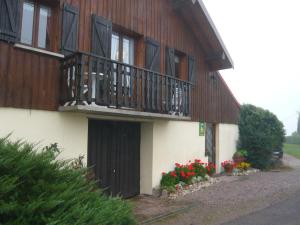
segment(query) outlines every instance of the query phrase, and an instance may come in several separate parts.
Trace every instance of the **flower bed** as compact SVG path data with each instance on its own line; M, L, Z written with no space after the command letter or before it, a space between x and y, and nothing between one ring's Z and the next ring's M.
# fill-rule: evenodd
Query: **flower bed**
M216 173L216 165L209 163L205 163L197 159L193 162L189 161L189 163L184 165L175 162L175 166L174 170L167 173L162 173L162 178L160 184L160 193L157 194L165 198L175 199L180 196L183 196L187 194L207 187L220 181L220 179L212 176ZM260 170L252 169L249 163L243 161L237 163L233 161L228 160L221 163L223 170L220 175L225 174L231 176L242 176L247 175L258 172ZM159 189L156 190L159 191Z
M260 171L259 169L251 168L247 169L249 170L240 170L238 169L234 170L232 174L230 175L233 176L245 176L255 173L260 172Z
M177 163L175 165L175 169L167 173L162 173L162 178L160 184L161 184L161 188L166 195L177 193L181 193L181 196L185 192L191 192L184 190L198 189L206 185L206 183L211 183L213 179L210 178L215 174L216 170L216 165L209 163L205 163L200 160L197 159L192 162L190 160L188 164L184 165Z
M211 177L207 175L204 179L198 178L192 179L192 183L190 184L182 184L180 183L176 185L176 191L174 192L167 192L165 189L163 192L165 191L166 193L161 196L166 196L170 199L175 199L180 196L185 196L185 195L193 192L198 191L209 186L218 182L219 182L219 179L217 178Z
M251 164L244 161L236 162L232 161L228 160L230 161L225 161L221 163L223 170L222 174L223 173L230 176L243 176L258 172L261 170L251 168Z

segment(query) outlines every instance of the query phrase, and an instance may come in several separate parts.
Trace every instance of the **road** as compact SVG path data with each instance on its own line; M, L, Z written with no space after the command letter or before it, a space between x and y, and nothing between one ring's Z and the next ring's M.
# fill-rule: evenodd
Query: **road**
M300 160L296 159L292 157L286 156L284 162L294 169L281 170L277 172L265 172L246 177L241 177L236 180L232 177L233 180L228 182L222 182L203 191L196 192L186 196L182 199L177 201L188 200L196 204L197 207L175 217L167 219L155 224L158 225L164 225L168 224L177 225L221 225L219 224L231 225L300 225Z
M300 160L286 155L283 160L288 167L277 170L267 172L263 172L247 176L237 177L222 177L223 181L202 190L187 195L174 200L167 200L156 198L143 197L143 200L136 203L136 215L138 215L141 221L146 221L150 219L155 218L170 212L175 212L172 216L166 217L154 221L150 224L157 225L234 225L300 225ZM178 212L175 211L187 206L193 206L186 210Z
M253 213L224 224L223 225L300 225L300 192L297 192L287 199L281 202L267 208L258 212Z

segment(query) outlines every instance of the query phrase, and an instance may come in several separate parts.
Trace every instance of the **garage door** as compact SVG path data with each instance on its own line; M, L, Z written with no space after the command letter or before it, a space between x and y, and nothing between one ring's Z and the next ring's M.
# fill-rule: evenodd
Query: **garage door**
M101 188L105 188L107 193L114 195L112 196L120 195L125 198L132 197L139 194L140 186L140 123L119 122L105 121L90 120L89 123L88 150L88 166L94 167L93 168L96 178Z

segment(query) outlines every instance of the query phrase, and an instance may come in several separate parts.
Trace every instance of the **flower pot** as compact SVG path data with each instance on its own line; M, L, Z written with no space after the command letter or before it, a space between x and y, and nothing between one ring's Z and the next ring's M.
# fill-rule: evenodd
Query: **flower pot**
M234 168L232 167L226 167L224 168L226 173L227 174L232 174Z

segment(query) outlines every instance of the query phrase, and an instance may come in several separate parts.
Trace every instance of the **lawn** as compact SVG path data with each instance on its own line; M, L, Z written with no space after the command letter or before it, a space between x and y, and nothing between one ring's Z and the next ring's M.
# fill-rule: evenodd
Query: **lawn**
M300 145L292 144L284 144L284 153L286 153L293 156L299 158L300 160Z

